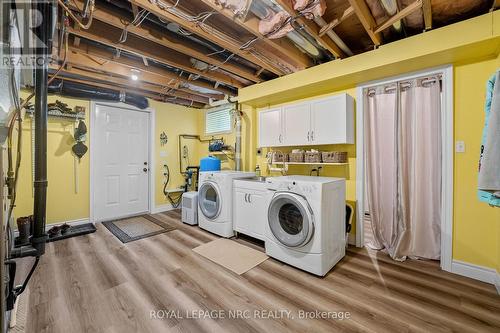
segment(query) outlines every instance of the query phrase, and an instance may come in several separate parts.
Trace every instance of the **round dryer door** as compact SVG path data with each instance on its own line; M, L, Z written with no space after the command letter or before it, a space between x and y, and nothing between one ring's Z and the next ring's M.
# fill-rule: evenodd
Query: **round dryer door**
M270 229L275 238L284 245L290 247L299 247L308 243L312 236L314 231L314 223L312 211L308 203L302 196L293 193L283 192L274 195L269 205L268 212L268 221Z
M221 207L221 200L220 193L216 185L210 182L207 182L202 184L199 190L198 197L199 206L203 214L206 218L213 219L217 218L220 213Z

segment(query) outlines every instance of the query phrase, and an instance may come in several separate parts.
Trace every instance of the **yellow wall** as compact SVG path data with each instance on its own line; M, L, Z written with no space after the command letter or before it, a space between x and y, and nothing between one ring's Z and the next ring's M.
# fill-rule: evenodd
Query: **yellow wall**
M459 260L493 268L500 259L497 255L497 248L500 244L495 231L500 225L500 209L491 207L477 200L477 172L482 133L484 124L484 107L486 87L486 82L496 70L500 68L500 63L495 59L483 61L465 64L457 64L454 69L455 83L454 97L455 109L454 119L455 123L455 140L465 141L466 147L465 153L455 153L454 186L454 199L453 258Z
M47 219L48 223L76 220L89 217L89 153L85 155L77 165L79 181L79 190L76 194L75 181L75 164L71 149L73 144L74 122L50 118L48 124L48 146L47 150L48 160ZM22 160L18 183L16 208L14 213L16 217L32 214L33 210L31 152L31 118L25 117L23 129ZM90 102L83 100L71 99L49 96L49 103L58 99L72 107L77 106L83 106L88 110ZM22 97L28 96L23 92ZM88 111L86 124L88 125Z
M319 95L338 93L344 91L355 97L354 87L358 84L448 63L454 64L454 120L454 139L465 141L466 153L455 154L454 169L453 259L500 270L500 210L479 202L477 198L477 167L480 143L484 121L484 101L486 81L500 65L500 10L482 16L386 45L380 49L342 60L338 60L311 68L291 75L241 89L239 93L240 101L250 107L259 107L294 101ZM349 153L349 170L347 180L347 199L355 199L355 152L353 144ZM340 170L332 170L324 174L342 176ZM290 173L307 173L309 170L291 169ZM261 157L260 162L265 164Z
M74 158L71 151L73 143L73 122L59 119L49 118L48 129L48 176L47 223L57 223L89 218L89 153L85 155L77 165L79 184L78 194L75 188L75 173ZM177 105L150 101L150 106L155 109L156 118L155 139L155 182L156 186L155 203L157 207L168 203L163 193L163 164L166 162L170 168L171 176L169 188L177 187L183 184L183 178L179 172L178 162L177 137L179 133L198 134L198 118L201 111ZM26 116L23 127L23 151L18 186L17 205L14 213L16 217L32 214L33 207L31 165L31 120ZM77 105L86 107L86 122L89 133L92 130L89 125L89 116L90 101L56 96L49 96L49 102L53 102L58 99L72 107ZM165 131L169 139L167 145L161 148L159 136L162 131ZM197 159L197 145L190 144L190 158ZM87 146L90 146L90 135L87 133ZM160 157L160 151L166 152L166 157ZM27 93L23 92L22 97L26 97Z

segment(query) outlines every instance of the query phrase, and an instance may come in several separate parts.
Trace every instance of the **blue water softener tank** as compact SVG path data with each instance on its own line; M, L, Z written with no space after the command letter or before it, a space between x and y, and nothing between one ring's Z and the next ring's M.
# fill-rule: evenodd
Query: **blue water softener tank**
M200 161L200 171L220 171L221 169L221 160L217 158L210 156L208 157L202 158Z

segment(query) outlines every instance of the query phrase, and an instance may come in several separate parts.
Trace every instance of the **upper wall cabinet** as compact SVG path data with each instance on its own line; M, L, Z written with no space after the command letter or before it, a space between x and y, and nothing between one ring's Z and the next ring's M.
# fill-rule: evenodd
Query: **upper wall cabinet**
M259 147L287 146L319 145L334 144L350 144L354 143L354 105L353 98L347 94L341 94L325 98L317 99L265 110L259 111Z

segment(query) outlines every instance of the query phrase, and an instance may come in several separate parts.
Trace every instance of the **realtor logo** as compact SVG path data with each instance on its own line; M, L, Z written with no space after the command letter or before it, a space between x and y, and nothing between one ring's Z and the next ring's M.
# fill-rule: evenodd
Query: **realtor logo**
M2 0L0 11L2 15L0 29L2 41L1 60L0 66L3 68L12 68L13 65L17 68L34 68L40 66L46 65L46 60L41 56L37 55L42 49L46 49L51 46L43 43L39 36L38 28L45 24L49 24L52 27L54 23L52 19L53 14L57 9L56 2L48 0L21 1L17 0ZM37 9L37 4L46 3L49 7L48 15L44 15L41 11ZM52 39L58 35L54 34L50 39Z

